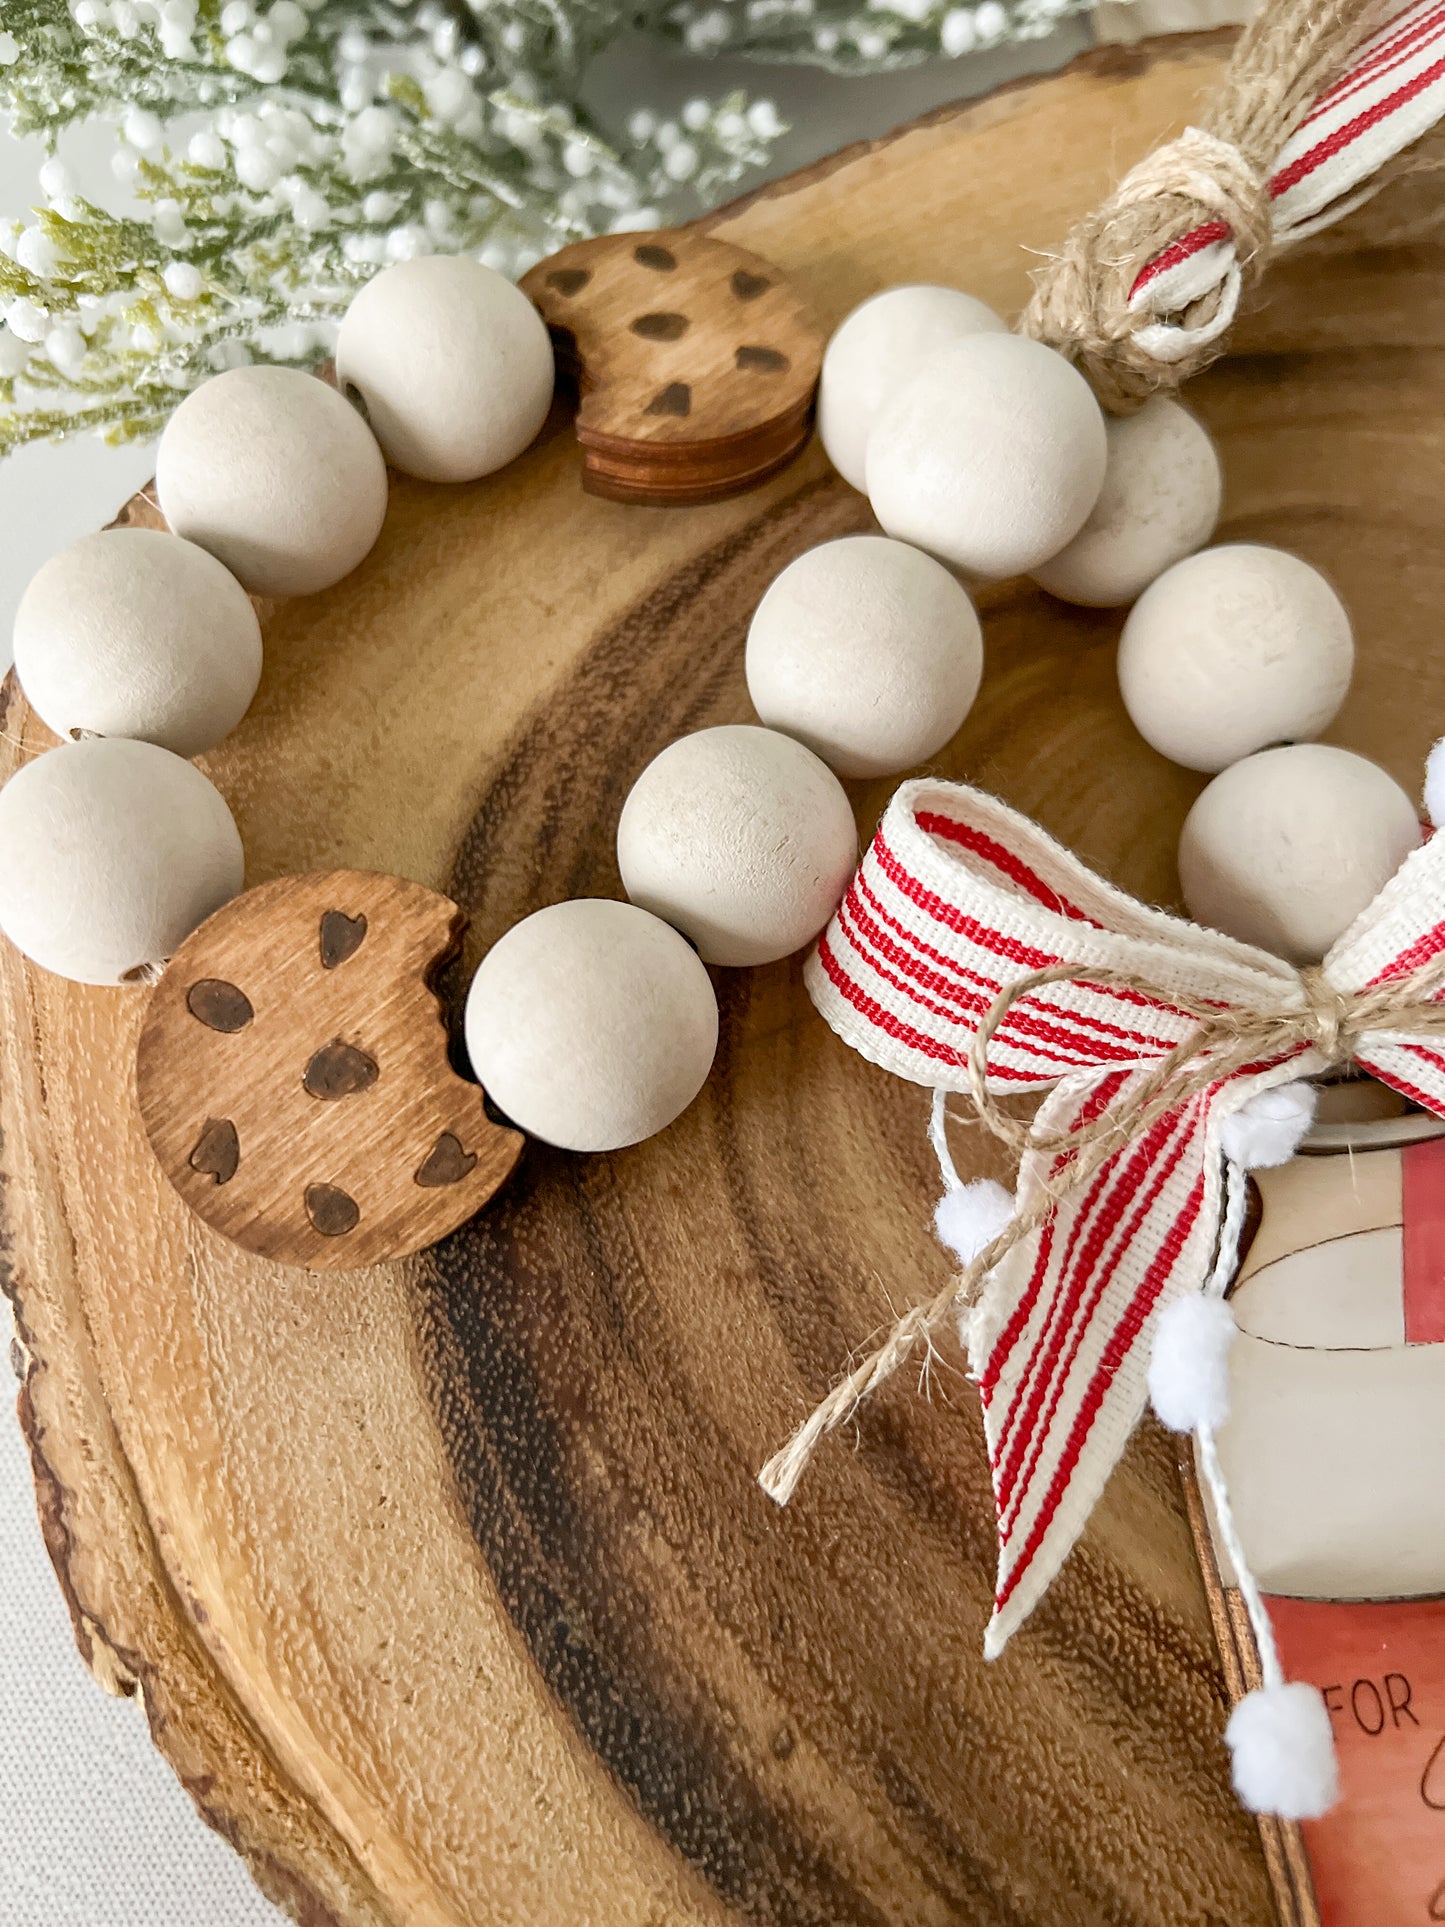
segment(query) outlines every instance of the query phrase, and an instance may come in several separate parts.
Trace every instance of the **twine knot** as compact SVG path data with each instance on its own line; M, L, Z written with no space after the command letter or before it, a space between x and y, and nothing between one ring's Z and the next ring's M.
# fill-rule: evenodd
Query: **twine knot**
M1344 1061L1352 1054L1354 1042L1360 1031L1361 998L1346 995L1334 986L1320 966L1311 966L1300 970L1300 981L1310 1019L1314 1027L1314 1045L1332 1066Z
M1267 172L1234 142L1193 126L1140 161L1102 205L1073 229L1060 252L1038 274L1034 293L1019 322L1020 332L1048 343L1084 368L1103 407L1115 413L1129 413L1162 389L1172 390L1211 360L1244 290L1253 287L1264 272L1274 240ZM1234 245L1235 266L1231 274L1191 299L1178 318L1188 325L1169 330L1172 346L1161 353L1160 314L1133 306L1134 291L1146 266L1164 256L1171 243L1214 222L1222 225Z
M1275 246L1270 177L1285 142L1364 37L1387 16L1388 0L1271 0L1257 8L1236 45L1224 83L1201 120L1135 166L1112 195L1074 228L1061 250L1041 271L1018 330L1055 348L1082 367L1106 410L1131 413L1157 392L1172 392L1222 352L1235 311L1257 283ZM1234 256L1227 269L1208 275L1163 275L1171 246L1217 223ZM1142 272L1153 264L1152 299L1146 296Z

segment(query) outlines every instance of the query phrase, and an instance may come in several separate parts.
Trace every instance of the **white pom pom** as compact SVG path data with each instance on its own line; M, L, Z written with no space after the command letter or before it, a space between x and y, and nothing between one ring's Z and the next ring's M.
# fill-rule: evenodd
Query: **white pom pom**
M1432 748L1426 760L1423 798L1426 815L1433 826L1439 830L1445 822L1445 738L1441 738Z
M966 1266L1002 1232L1015 1213L1015 1197L1003 1186L994 1180L982 1179L974 1182L950 1187L936 1207L934 1222L938 1239Z
M1319 1818L1335 1804L1339 1794L1338 1769L1329 1714L1319 1690L1304 1682L1290 1682L1249 1692L1236 1706L1224 1734L1232 1755L1233 1783L1241 1802L1253 1812L1274 1814L1288 1820Z
M1315 1088L1305 1083L1291 1083L1257 1092L1223 1122L1219 1139L1226 1158L1247 1170L1272 1168L1289 1162L1314 1120L1317 1098Z
M1217 1429L1227 1421L1229 1406L1228 1353L1238 1332L1230 1306L1219 1298L1191 1295L1166 1306L1156 1321L1148 1375L1148 1390L1154 1411L1168 1430L1189 1433L1202 1426Z

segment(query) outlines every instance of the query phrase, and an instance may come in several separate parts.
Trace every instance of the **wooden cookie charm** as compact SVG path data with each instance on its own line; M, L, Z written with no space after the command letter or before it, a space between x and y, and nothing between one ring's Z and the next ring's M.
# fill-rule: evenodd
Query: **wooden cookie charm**
M436 1242L481 1209L512 1170L524 1139L487 1118L481 1089L453 1072L432 979L457 946L463 919L453 903L420 885L387 875L346 871L284 877L247 892L216 912L180 946L154 991L138 1044L137 1085L143 1125L163 1170L187 1204L211 1227L258 1256L315 1270L359 1267L406 1255Z
M584 487L591 493L626 502L681 506L720 499L758 484L787 463L806 442L825 337L781 272L762 258L730 244L678 230L604 237L574 244L535 266L521 282L551 328L560 373L575 380L581 393L575 431L584 451Z

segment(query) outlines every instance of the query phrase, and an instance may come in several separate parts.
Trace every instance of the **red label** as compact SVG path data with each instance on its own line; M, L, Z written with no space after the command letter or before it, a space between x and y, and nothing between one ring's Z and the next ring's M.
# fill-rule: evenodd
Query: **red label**
M1402 1153L1402 1179L1405 1331L1407 1344L1445 1342L1445 1138L1436 1138L1405 1147Z
M1445 1599L1344 1604L1273 1597L1267 1601L1287 1676L1317 1684L1330 1711L1341 1772L1341 1801L1330 1814L1303 1827L1324 1927L1414 1927L1445 1921Z

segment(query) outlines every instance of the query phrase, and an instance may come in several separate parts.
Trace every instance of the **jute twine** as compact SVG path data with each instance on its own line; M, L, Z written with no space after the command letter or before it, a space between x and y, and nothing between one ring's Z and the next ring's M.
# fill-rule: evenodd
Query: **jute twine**
M1080 1189L1121 1146L1138 1139L1161 1117L1255 1065L1262 1070L1314 1050L1325 1068L1346 1063L1366 1033L1398 1033L1416 1037L1445 1037L1445 1006L1429 1000L1445 981L1445 957L1412 974L1353 994L1335 988L1319 966L1298 972L1299 1001L1273 1009L1247 1010L1196 1002L1128 974L1061 964L1028 974L1006 988L993 1003L972 1039L966 1073L979 1120L998 1139L1043 1161L1056 1160L1051 1177L973 1261L930 1300L899 1317L886 1338L838 1383L758 1476L762 1488L781 1505L787 1503L819 1443L900 1367L932 1344L933 1334L975 1301L983 1283L1013 1248L1041 1228L1058 1203ZM1060 1132L1045 1131L1002 1110L987 1087L988 1044L1016 1002L1043 986L1068 981L1125 989L1188 1014L1195 1028L1118 1102L1091 1121Z
M1241 35L1224 80L1198 125L1155 151L1129 173L1116 191L1077 226L1036 278L1035 291L1019 322L1019 331L1058 349L1082 367L1106 410L1127 414L1159 391L1172 391L1224 351L1224 339L1199 340L1173 361L1163 362L1139 345L1127 298L1141 269L1182 236L1215 219L1231 227L1246 300L1264 272L1274 243L1268 180L1279 153L1313 101L1388 11L1388 0L1261 0L1259 10ZM1204 329L1222 296L1217 292L1203 297L1186 319L1192 329Z

